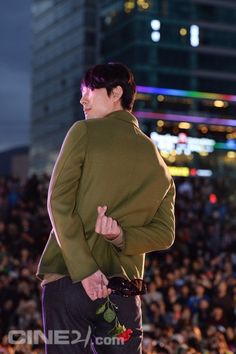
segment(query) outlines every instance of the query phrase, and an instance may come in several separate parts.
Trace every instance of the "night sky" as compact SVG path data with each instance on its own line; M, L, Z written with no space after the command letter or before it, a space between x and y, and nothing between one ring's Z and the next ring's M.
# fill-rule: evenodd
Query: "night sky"
M1 8L0 15L0 151L13 147L29 144L30 108L30 75L31 45L30 0L11 0L3 1L0 1Z

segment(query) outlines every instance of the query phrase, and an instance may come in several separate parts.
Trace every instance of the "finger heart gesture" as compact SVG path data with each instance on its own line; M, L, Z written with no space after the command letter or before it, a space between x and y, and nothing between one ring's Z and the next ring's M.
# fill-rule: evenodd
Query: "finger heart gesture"
M113 240L119 236L121 232L121 229L116 220L112 218L105 215L105 214L107 210L107 206L98 206L97 211L98 212L95 229L96 233L100 234L108 240Z

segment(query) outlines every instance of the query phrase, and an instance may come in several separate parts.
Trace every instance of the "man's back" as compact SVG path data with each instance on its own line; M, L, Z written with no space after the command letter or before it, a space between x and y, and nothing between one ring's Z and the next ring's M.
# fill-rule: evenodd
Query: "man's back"
M82 155L77 169L81 169L80 178L77 182L78 187L75 191L76 195L72 195L75 199L74 210L81 220L84 235L78 235L78 239L74 246L80 248L80 238L84 237L95 261L106 276L121 275L131 278L141 278L143 274L144 253L158 248L160 242L160 249L169 247L171 242L170 237L166 231L166 246L159 238L158 232L152 235L151 240L142 237L142 227L150 224L171 185L172 181L166 166L152 142L139 128L137 119L131 114L126 111L116 111L103 118L78 122L70 129L74 131L73 142L75 146L65 159L64 168L70 177L70 169L77 167L74 165L66 167L69 158L73 165L77 163L76 158L73 163L73 155ZM95 227L98 205L108 205L107 215L115 219L125 232L124 237L124 248L122 252L95 232ZM51 181L49 192L51 199L55 199L54 195L61 194L58 178L56 184ZM56 272L55 263L55 246L51 255L47 253L47 263L55 269L50 272ZM86 267L86 263L81 265L78 252L77 267ZM162 222L168 224L169 212ZM141 230L141 235L137 234L137 230ZM50 257L54 260L50 265ZM59 255L59 245L56 251Z
M108 205L108 215L116 219L122 227L138 226L142 226L149 223L153 217L170 184L170 176L161 158L152 142L139 128L137 119L132 115L125 111L120 111L112 113L105 118L85 121L88 139L82 177L81 178L78 193L78 202L77 207L85 228L87 238L89 238L89 234L94 232L94 226L96 221L98 205Z
M79 329L82 338L87 338L88 326L92 328L93 342L96 352L113 354L124 353L141 354L142 350L141 305L139 297L141 290L133 284L143 282L130 282L118 279L118 275L130 279L143 278L145 253L170 247L173 243L175 230L174 211L175 187L167 168L151 140L142 133L135 117L131 115L136 93L136 86L132 72L124 65L120 63L97 64L87 70L81 82L81 102L86 120L75 123L67 134L53 170L48 191L48 212L53 229L38 266L38 276L44 277L43 290L44 328L46 333L52 329ZM66 347L66 353L92 353L90 345L86 347L80 342ZM124 346L108 344L104 341L97 343L96 339L106 339L114 334L125 335ZM65 353L64 347L55 344L46 348L47 353ZM107 299L101 310L107 308L98 321L96 311L102 297ZM127 287L132 289L132 294L138 296L123 297L112 291L114 283L118 293L127 293ZM107 309L112 314L113 320L106 320ZM120 308L118 319L115 309Z

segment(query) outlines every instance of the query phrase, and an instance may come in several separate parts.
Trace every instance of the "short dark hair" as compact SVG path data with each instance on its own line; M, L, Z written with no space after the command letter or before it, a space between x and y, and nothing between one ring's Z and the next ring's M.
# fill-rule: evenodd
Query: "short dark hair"
M133 105L135 100L136 86L133 75L131 71L128 67L123 64L119 63L115 63L111 63L103 64L99 64L92 67L87 71L84 77L81 82L81 87L85 86L93 90L93 89L106 88L109 97L114 88L118 86L122 86L123 92L121 99L121 104L123 109L132 110Z

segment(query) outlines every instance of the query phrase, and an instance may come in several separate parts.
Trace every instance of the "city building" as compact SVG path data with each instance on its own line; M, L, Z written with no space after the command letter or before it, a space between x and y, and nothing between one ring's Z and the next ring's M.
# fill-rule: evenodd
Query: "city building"
M29 147L27 146L20 146L22 147L12 148L2 152L0 152L0 162L1 160L0 169L0 176L19 178L23 184L26 180L27 180L29 167Z
M232 0L149 0L101 0L102 7L101 11L102 21L102 56L104 61L115 60L125 61L135 72L138 81L140 85L154 86L196 91L200 91L236 94L236 72L235 67L236 45L236 2Z
M140 121L143 129L148 135L155 133L160 135L151 135L160 149L160 139L168 145L172 137L180 137L181 147L192 139L202 139L209 138L214 140L211 151L203 150L197 152L188 148L183 150L177 144L172 144L172 151L161 150L162 154L170 166L181 166L205 168L210 166L215 172L235 171L234 163L236 146L235 142L236 134L235 124L236 108L236 68L235 64L236 54L236 2L227 0L129 0L101 0L101 19L102 37L101 52L103 61L120 61L126 63L134 71L138 87L138 91L135 112ZM201 146L203 141L194 141Z
M46 172L50 173L65 135L69 128L75 121L84 118L80 106L80 79L86 68L96 62L99 52L98 29L99 25L98 10L98 2L94 0L32 0L32 28L33 32L32 39L32 120L31 141L30 162L31 172Z
M236 2L231 0L72 0L33 0L32 5L33 48L32 65L32 133L31 172L50 172L66 132L73 122L83 117L79 103L81 74L90 66L99 62L119 61L128 65L135 74L138 90L134 111L140 122L142 129L150 136L157 145L168 164L173 167L207 169L218 173L235 172L234 162L236 155L236 128L235 124L236 108L236 67L234 63L236 56ZM180 139L168 150L160 148L160 140L167 145L176 138ZM196 144L204 148L195 152ZM205 139L213 140L207 143Z

